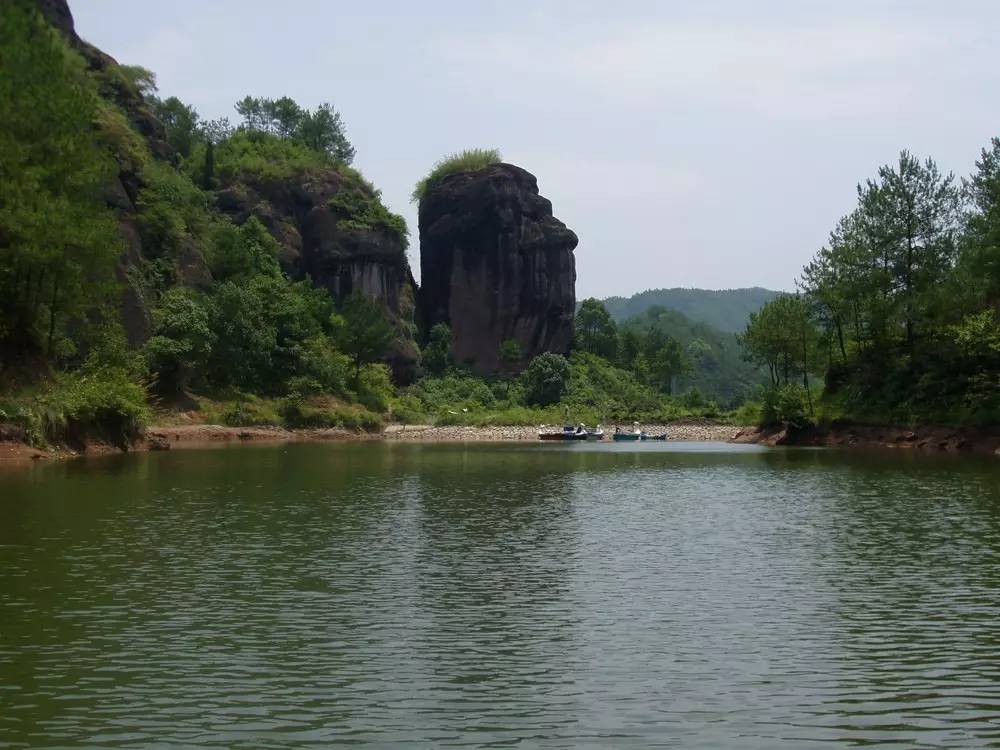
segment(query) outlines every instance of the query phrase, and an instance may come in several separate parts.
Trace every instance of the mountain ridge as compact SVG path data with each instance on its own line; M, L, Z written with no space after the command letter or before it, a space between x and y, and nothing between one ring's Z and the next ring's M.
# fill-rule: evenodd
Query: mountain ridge
M757 286L716 290L682 287L649 289L629 296L610 296L600 300L611 316L619 323L642 314L650 308L658 306L682 313L694 322L705 323L726 333L737 333L743 330L751 312L755 312L767 302L784 292Z

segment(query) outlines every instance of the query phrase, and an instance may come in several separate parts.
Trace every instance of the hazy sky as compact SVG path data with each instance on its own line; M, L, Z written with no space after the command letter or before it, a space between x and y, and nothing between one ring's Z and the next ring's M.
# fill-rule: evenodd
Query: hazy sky
M856 184L904 148L935 157L944 170L968 175L982 146L1000 131L1000 55L997 48L1000 2L992 0L886 2L838 0L671 2L505 0L501 2L372 0L367 2L218 0L70 0L79 34L123 62L143 65L156 71L162 96L176 95L207 117L236 116L231 105L245 94L292 97L309 108L329 99L341 112L358 153L355 165L380 188L389 207L406 215L411 228L413 265L419 269L415 208L407 201L413 184L442 155L471 146L500 147L505 159L534 172L556 215L577 232L578 296L622 294L669 286L790 288L802 265L821 246L838 217L853 207Z

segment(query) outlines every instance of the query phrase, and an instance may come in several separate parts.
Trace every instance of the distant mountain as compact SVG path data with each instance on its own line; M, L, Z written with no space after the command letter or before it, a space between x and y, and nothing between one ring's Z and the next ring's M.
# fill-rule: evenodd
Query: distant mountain
M679 288L647 290L629 297L610 297L602 301L611 316L618 322L640 315L650 308L657 306L681 312L693 321L707 324L722 331L731 333L742 332L750 314L781 293L758 287L740 289L712 290Z

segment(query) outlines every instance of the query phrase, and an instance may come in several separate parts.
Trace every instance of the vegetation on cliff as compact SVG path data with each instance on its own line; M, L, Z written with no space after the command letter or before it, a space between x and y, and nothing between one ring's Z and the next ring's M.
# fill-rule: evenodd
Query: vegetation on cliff
M477 170L501 162L503 157L498 149L471 148L449 155L436 162L430 172L423 178L417 182L412 193L411 198L414 203L419 203L425 195L429 187L446 176L460 172Z

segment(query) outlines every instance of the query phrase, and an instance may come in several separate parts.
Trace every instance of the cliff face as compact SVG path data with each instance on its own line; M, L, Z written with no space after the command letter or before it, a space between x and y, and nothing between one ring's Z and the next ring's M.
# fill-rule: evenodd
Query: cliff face
M309 276L315 285L325 288L338 300L356 291L381 303L399 333L386 359L397 381L407 383L415 376L419 355L414 340L415 287L406 256L405 237L387 227L359 222L354 207L379 200L373 191L355 178L332 169L313 169L282 179L263 179L250 175L241 175L224 184L217 195L218 207L240 225L253 215L262 221L282 246L281 263L284 271L294 279Z
M406 256L405 236L386 227L359 221L359 212L379 199L370 186L354 175L331 168L306 170L278 180L243 174L222 181L217 198L218 208L239 224L256 215L269 229L282 246L281 263L286 273L295 278L309 277L339 300L357 290L381 303L399 333L387 359L397 381L408 382L415 375L419 354L414 342L415 287ZM35 0L42 14L84 58L97 79L101 96L119 107L134 130L141 135L154 159L176 165L176 155L166 138L163 126L140 92L118 73L116 60L78 37L67 0ZM141 265L144 258L156 256L155 248L144 249L137 222L139 192L144 186L136 167L120 157L121 168L116 183L107 187L106 201L119 210L119 227L125 249L119 261L118 275L122 285L121 316L131 345L142 345L150 335L150 310L142 292L129 282L131 271ZM206 288L211 285L211 275L197 247L185 247L177 261L178 280L185 285Z
M118 105L136 131L143 137L151 153L157 158L173 162L177 156L166 140L164 129L140 93L119 77L107 74L118 64L113 58L80 38L76 33L73 17L66 0L36 0L39 10L49 23L63 35L72 47L80 53L97 78L102 96ZM140 263L143 257L143 248L136 220L138 195L142 186L140 177L126 160L119 160L120 170L114 183L108 186L105 197L108 203L119 211L119 231L124 248L116 269L117 278L123 285L119 308L126 335L131 345L139 346L149 338L151 326L150 313L147 302L137 288L130 282L129 271Z
M443 321L452 327L454 358L485 374L498 370L500 342L511 339L520 343L523 357L521 365L542 352L568 353L572 339L575 304L575 262L573 252L578 242L577 236L553 215L550 201L539 195L535 176L511 164L497 164L479 170L451 175L429 188L420 205L421 278L420 305L427 326Z

